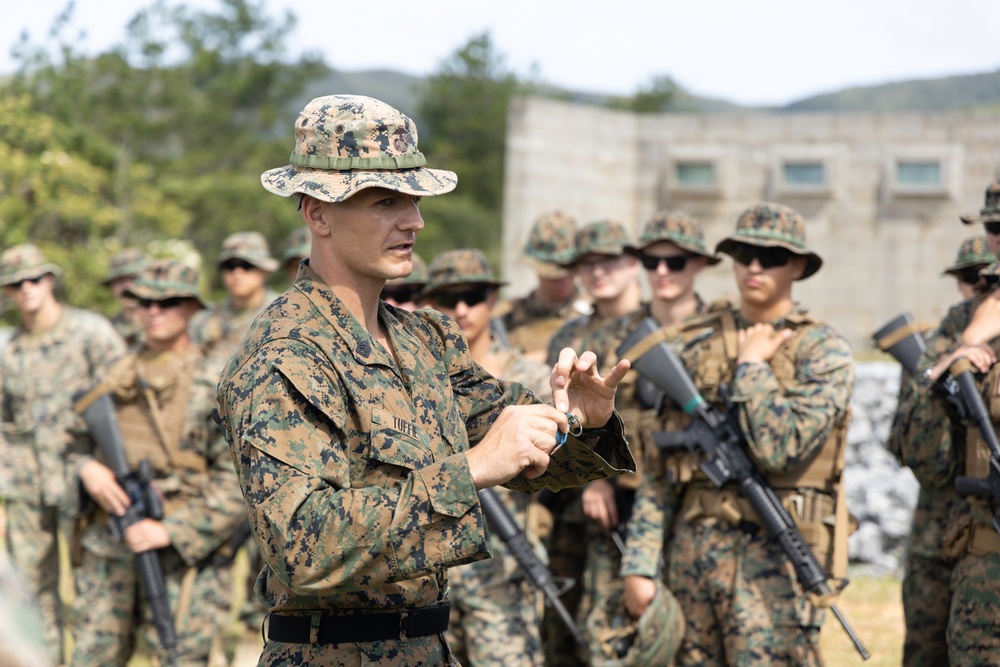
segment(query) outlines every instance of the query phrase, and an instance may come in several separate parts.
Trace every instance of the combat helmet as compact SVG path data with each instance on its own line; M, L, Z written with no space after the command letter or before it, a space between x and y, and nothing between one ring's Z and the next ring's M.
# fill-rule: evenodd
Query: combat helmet
M662 582L657 580L655 597L638 620L632 618L624 607L624 592L619 588L600 599L588 616L583 629L592 667L658 667L671 664L681 644L685 629L685 619L679 603Z

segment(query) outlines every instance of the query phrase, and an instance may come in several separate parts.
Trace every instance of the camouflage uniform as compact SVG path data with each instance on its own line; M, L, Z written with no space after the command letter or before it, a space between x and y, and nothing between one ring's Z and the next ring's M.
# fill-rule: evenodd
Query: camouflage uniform
M551 308L538 303L537 289L525 296L500 305L495 314L500 317L511 346L526 353L542 354L548 350L549 340L562 324L570 318L591 312L590 306L577 291L563 303ZM575 256L575 220L560 212L555 211L539 216L531 230L524 251L524 260L541 278L556 279L568 276L571 272L562 265L572 262Z
M190 333L193 341L206 348L207 352L227 359L237 348L254 317L278 295L270 290L266 290L261 302L257 305L238 312L229 297L222 303L201 312L190 322ZM219 266L231 259L242 260L267 273L273 272L278 266L278 262L270 256L267 243L263 236L257 232L239 232L231 235L225 239L217 261Z
M56 663L60 660L63 622L60 597L58 535L68 535L66 508L67 490L62 471L64 450L70 439L72 396L92 384L98 369L125 353L125 345L108 320L97 314L62 305L60 318L51 329L33 333L20 326L0 351L0 494L6 500L7 548L13 562L39 600L45 622L46 642ZM0 286L48 274L59 275L59 268L47 262L35 246L22 244L0 254Z
M663 549L668 551L668 586L680 603L688 624L677 662L681 665L766 664L820 665L818 635L823 613L808 603L780 547L766 537L753 512L732 488L716 491L685 453L647 458L647 467L636 498L621 574L655 578ZM740 425L747 438L751 455L781 497L801 503L801 518L812 522L802 530L832 543L835 537L820 533L844 507L842 493L832 499L824 490L838 489L850 395L854 377L850 350L846 341L829 327L812 320L798 307L773 324L775 328L792 327L796 332L768 363L735 364L735 330L750 326L735 310L726 310L690 320L679 335L722 329L716 318L734 317L735 329L729 341L717 333L681 351L681 357L707 401L718 400L718 387L727 383ZM803 277L814 274L822 260L805 249L803 221L795 211L777 204L762 204L747 210L738 221L736 234L721 242L716 251L729 253L733 243L782 247L808 259ZM658 430L680 430L687 419L674 405L658 417ZM830 571L835 557L813 545L822 564ZM846 568L846 533L841 556ZM722 360L718 351L729 347Z
M347 664L447 664L451 659L438 622L448 619L446 569L488 556L485 522L465 454L471 443L479 442L504 406L538 401L520 386L496 381L471 360L465 340L452 320L425 308L413 314L379 303L378 316L395 353L392 358L306 262L293 285L258 317L220 382L218 407L249 507L250 521L267 566L258 579L257 594L270 611L262 665ZM312 101L300 115L293 164L262 175L266 189L287 197L301 192L323 201L340 202L365 187L382 187L413 196L440 195L454 188L455 174L424 168L412 121L382 102L363 97L329 96ZM633 467L616 416L605 427L572 439L553 455L548 472L535 480L516 478L508 486L525 491L576 484ZM376 632L378 639L363 640L360 633ZM341 631L348 634L340 643L332 643Z
M523 665L527 667L541 667L543 662L541 640L539 632L538 593L526 578L520 566L499 537L491 533L488 543L493 558L452 568L449 572L451 618L447 637L454 654L463 665ZM437 256L429 267L423 297L431 299L440 288L460 286L499 288L503 283L497 280L486 258L480 251L463 249L444 252ZM545 402L551 402L550 368L544 364L530 360L494 342L489 352L499 363L498 379L521 384ZM496 487L496 494L529 540L536 545L540 544L528 520L531 496Z
M89 400L108 393L113 398L129 468L136 469L143 460L152 466L155 484L164 498L164 524L172 544L158 551L177 632L179 662L183 665L205 665L228 622L232 596L231 561L223 564L222 552L233 547L228 542L245 515L245 507L225 440L211 417L220 368L210 362L196 345L177 352L156 352L144 346L103 370L101 382L75 408L80 411ZM150 611L140 599L139 578L132 550L114 538L107 524L107 515L100 508L94 510L80 539L82 559L77 571L79 587L74 610L76 638L73 667L127 665L144 619L146 644L158 651L159 640L149 623ZM175 297L199 299L197 271L166 259L150 262L128 292L135 298L160 300ZM67 477L79 486L78 472L84 463L100 457L89 437L82 433L70 447L66 459ZM77 511L83 516L91 509L89 496L82 496ZM180 598L187 598L187 612L180 608Z
M294 276L300 261L305 258L309 257L311 245L311 230L306 226L297 229L290 233L286 241L285 250L281 258L280 263L281 269L289 273Z
M6 553L0 552L0 665L7 667L46 667L53 664L50 655L50 650L45 641L41 615L35 598L9 560Z
M108 272L102 281L103 286L108 287L115 281L122 278L135 278L147 260L144 254L136 248L125 248L110 259L108 268ZM129 347L131 347L139 341L141 333L140 328L135 319L134 309L130 310L123 307L111 320L112 324Z

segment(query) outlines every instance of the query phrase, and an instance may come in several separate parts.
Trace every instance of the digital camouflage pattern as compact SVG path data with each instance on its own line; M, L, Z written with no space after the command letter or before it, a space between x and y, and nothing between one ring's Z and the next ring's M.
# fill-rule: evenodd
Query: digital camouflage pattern
M415 287L421 287L427 283L428 279L428 268L426 263L417 253L411 253L411 257L413 268L410 274L404 277L399 277L387 280L385 284L388 286L403 285L411 285Z
M708 251L705 243L704 234L701 222L680 209L670 209L659 212L645 224L641 234L632 252L640 251L657 242L667 241L690 253L707 258L709 265L717 264L722 259Z
M661 582L656 581L657 590L653 600L638 620L632 619L625 608L623 591L619 589L606 597L590 612L583 627L590 656L588 663L591 667L646 667L671 665L685 631L685 620L680 606L673 595Z
M0 665L7 667L46 667L56 664L51 660L49 647L45 641L41 615L36 600L20 575L15 569L5 553L0 552Z
M613 220L600 220L588 224L576 232L575 239L575 254L569 265L575 264L588 255L594 254L620 256L631 243L628 233L620 222Z
M519 564L496 534L491 534L488 543L492 558L449 569L451 617L447 638L455 656L465 666L490 665L541 667L544 663L540 632L539 603L540 594L527 579ZM494 344L491 353L500 358L503 371L497 376L502 380L520 384L529 389L543 402L551 403L550 367L532 361ZM494 488L495 492L545 563L546 555L528 518L530 504L534 502L530 495L513 492L503 488Z
M978 215L973 213L968 213L960 216L961 220L966 224L970 224L992 222L1000 221L1000 179L997 179L988 185L985 191L985 202Z
M199 272L197 268L191 267L172 260L161 259L148 262L132 284L124 292L126 296L138 299L161 300L177 297L195 299L200 305L205 306L199 286Z
M45 619L46 641L55 663L60 659L62 617L59 584L58 534L68 532L65 517L67 490L63 469L63 458L74 423L71 410L74 395L89 388L101 367L126 353L124 344L107 319L93 313L63 306L60 318L52 329L36 334L19 327L0 351L0 486L6 502L7 528L7 549L14 564L37 597Z
M946 275L955 275L963 269L977 266L985 267L997 261L996 257L989 248L988 242L985 236L976 236L963 241L959 248L955 261L942 272Z
M228 358L238 347L254 318L279 295L275 292L267 288L260 303L255 307L238 310L229 298L222 302L199 312L192 319L189 325L189 332L194 342L205 347L209 352Z
M310 256L311 248L311 232L308 226L298 228L288 235L285 245L285 249L280 261L281 267L288 271L293 261L297 267L299 260Z
M614 319L599 316L596 310L590 314L572 318L564 323L552 336L549 342L546 363L550 365L555 364L562 349L568 347L580 353L585 350L582 343L598 330Z
M753 206L745 210L738 219L735 233L719 242L715 252L729 254L734 246L740 243L768 247L780 247L807 258L806 268L799 280L808 278L819 270L823 262L819 255L807 248L804 219L797 211L785 205L771 202L765 202Z
M776 663L802 665L820 664L818 634L824 614L808 605L790 568L775 566L788 561L777 545L768 540L762 529L745 533L743 527L715 516L711 507L678 515L684 493L690 494L695 483L672 484L661 465L649 465L638 489L621 574L656 578L664 543L668 546L667 585L680 602L688 625L677 665ZM777 329L793 325L800 331L783 346L790 358L778 354L770 363L742 364L715 380L730 383L736 415L749 446L751 457L764 475L780 475L798 470L824 447L832 431L846 419L854 378L852 355L847 341L825 324L811 322L799 307L781 319L770 323ZM679 352L679 356L708 400L715 395L702 385L705 367L702 357L716 335ZM784 357L795 371L784 386L779 383L771 366ZM671 409L659 417L667 423L680 424ZM751 324L736 314L737 329L745 329ZM656 460L647 453L647 463Z
M525 259L535 270L541 278L557 279L570 275L562 265L572 262L575 256L575 245L576 223L573 218L559 211L552 211L540 215L534 222L523 250Z
M485 522L464 452L481 439L504 406L538 401L519 385L496 381L471 360L465 340L452 320L427 308L413 314L380 304L378 313L395 353L396 363L308 266L303 266L295 283L259 316L219 382L218 407L249 507L250 522L267 567L256 592L272 613L303 615L317 613L374 612L435 605L446 600L447 568L488 557ZM520 492L579 485L599 476L618 474L635 468L615 416L607 427L573 438L553 456L547 473L534 480L515 478L507 486ZM442 664L449 658L440 635L338 645L266 643L261 665L327 664L362 658L372 664Z
M454 189L458 180L454 172L425 168L426 159L417 149L418 137L417 128L410 118L383 102L369 97L346 95L330 95L313 99L299 114L295 124L296 141L289 165L267 171L260 178L267 191L286 197L300 193L328 202L343 201L362 189L380 187L415 196L428 196L444 194Z
M224 239L221 250L217 258L217 264L221 266L226 260L237 259L245 261L265 272L272 272L279 267L279 262L271 256L269 246L263 235L255 231L235 232Z
M61 275L61 269L54 264L47 262L41 251L35 246L31 244L22 244L7 249L0 256L0 285L9 285L23 280L36 278L49 274L56 276Z
M181 419L175 455L164 454L165 444L137 440L126 427L121 430L129 464L134 467L139 459L148 460L153 468L155 484L163 496L165 511L162 523L170 537L171 546L159 551L172 609L177 614L182 579L190 567L197 571L188 613L175 618L181 664L206 664L214 642L228 624L232 590L231 563L219 566L212 557L225 546L245 516L245 506L225 440L211 416L221 368L192 347L182 352L155 353L145 349L127 356L102 373L120 417L124 406L147 403L143 386L149 387L166 421L173 417ZM103 512L97 510L82 536L83 559L78 572L79 588L74 605L76 641L72 665L78 667L126 666L140 630L155 651L160 645L142 600L132 551L113 537ZM99 455L87 433L81 433L69 448L66 458L67 477L76 481L80 466ZM173 402L182 398L189 382L186 405L175 406Z
M148 259L142 251L137 248L125 248L112 256L108 263L108 269L102 281L102 285L107 286L112 282L120 278L129 278L136 277L144 266Z
M462 286L486 286L498 289L507 283L497 280L484 254L477 249L457 249L443 252L436 256L429 266L427 282L420 296L426 298L447 287Z

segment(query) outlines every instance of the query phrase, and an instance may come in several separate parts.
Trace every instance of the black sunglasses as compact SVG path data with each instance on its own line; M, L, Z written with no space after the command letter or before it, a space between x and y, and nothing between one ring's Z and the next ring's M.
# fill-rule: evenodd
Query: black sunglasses
M984 222L985 230L988 234L995 235L1000 235L1000 222Z
M185 297L172 297L164 299L146 299L140 298L136 300L140 308L146 309L150 308L154 303L158 306L160 310L165 310L177 307L184 302Z
M430 299L437 308L455 309L460 302L463 303L468 307L473 307L482 303L487 300L492 289L488 287L480 287L458 292L446 292L434 294Z
M44 276L40 276L32 278L28 278L18 281L9 284L8 286L16 290L21 289L23 285L28 284L36 285L40 283L44 277Z
M766 247L743 244L737 244L728 252L735 261L748 267L756 259L764 270L788 264L793 254L786 249L777 247Z
M254 265L244 260L238 259L228 259L220 265L222 271L227 272L232 271L238 268L244 271L249 271L256 268Z
M690 257L686 255L680 255L664 257L638 252L637 256L645 269L649 271L657 271L662 261L666 263L668 270L672 272L679 272L685 269Z
M959 281L967 284L974 285L980 281L979 271L981 270L982 266L977 266L975 267L967 267L956 271L955 274Z
M400 286L384 287L380 294L380 298L384 301L392 300L397 303L405 303L412 302L422 289L420 286L405 286Z

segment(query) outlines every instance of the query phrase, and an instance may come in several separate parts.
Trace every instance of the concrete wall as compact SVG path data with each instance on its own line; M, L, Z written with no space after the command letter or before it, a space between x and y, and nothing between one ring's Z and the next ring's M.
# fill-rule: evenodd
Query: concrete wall
M666 207L681 207L703 220L710 247L730 233L740 212L753 202L776 200L800 210L807 222L807 242L826 262L821 272L796 286L794 297L846 335L858 351L869 349L870 333L901 310L910 310L918 320L936 321L959 296L953 279L939 276L965 237L983 233L982 225L963 226L957 215L981 208L986 185L1000 173L1000 114L972 113L938 114L635 114L536 98L521 98L511 105L505 168L503 273L511 296L525 293L534 285L534 276L518 259L532 221L545 210L560 209L574 216L580 224L607 217L619 219L636 233L655 212ZM941 164L942 182L938 187L915 189L896 183L897 160L932 160ZM798 160L822 162L827 174L826 184L815 189L783 185L783 163ZM675 175L677 161L707 161L715 165L716 185L703 188L681 186ZM708 299L735 291L729 259L699 277L699 292Z

